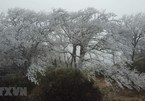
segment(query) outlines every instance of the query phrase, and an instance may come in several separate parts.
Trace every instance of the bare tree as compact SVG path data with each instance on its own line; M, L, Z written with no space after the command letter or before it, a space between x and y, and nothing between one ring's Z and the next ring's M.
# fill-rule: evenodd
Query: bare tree
M69 53L71 57L70 64L76 66L77 66L80 68L82 67L83 63L85 60L85 55L92 50L96 50L98 48L99 50L99 44L101 45L102 42L98 42L100 41L104 41L103 39L99 38L100 33L104 32L108 22L115 16L111 13L100 12L95 9L91 8L89 8L87 9L76 12L73 12L69 13L61 9L57 10L53 10L55 11L52 13L51 25L54 25L53 30L54 30L53 34L57 39L57 40L62 47L65 48L63 47L69 48L66 46L71 46L72 50L72 51L65 49L64 48L64 53ZM79 54L79 55L77 54L78 52ZM103 34L102 36L104 36ZM93 45L92 43L93 41Z
M124 16L122 19L122 26L124 30L121 33L120 31L120 35L125 37L126 39L126 43L128 44L128 48L131 48L131 54L130 52L131 60L134 61L135 59L135 57L137 53L142 49L140 48L144 46L140 46L143 41L144 41L145 33L145 14L143 13L137 13L139 14L128 16Z

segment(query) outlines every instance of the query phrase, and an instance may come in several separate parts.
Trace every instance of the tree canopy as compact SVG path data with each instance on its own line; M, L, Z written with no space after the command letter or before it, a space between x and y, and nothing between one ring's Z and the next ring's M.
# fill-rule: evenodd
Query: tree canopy
M18 8L12 8L14 9L9 9L7 13L1 13L0 16L0 67L16 67L22 70L21 71L31 79L35 80L35 75L36 71L42 71L49 64L50 66L53 65L57 67L58 65L62 64L69 67L70 66L81 70L85 68L91 70L96 71L103 74L106 78L116 81L121 87L134 88L138 90L141 89L145 89L145 84L144 73L140 74L135 70L137 66L133 66L133 70L130 68L138 58L140 55L145 53L145 13L139 13L135 15L126 15L121 18L117 19L114 13L108 13L104 11L99 11L93 8L89 8L81 10L75 12L71 12L61 9L55 9L50 12L46 13L40 12L36 12L29 10ZM32 77L31 72L33 75Z

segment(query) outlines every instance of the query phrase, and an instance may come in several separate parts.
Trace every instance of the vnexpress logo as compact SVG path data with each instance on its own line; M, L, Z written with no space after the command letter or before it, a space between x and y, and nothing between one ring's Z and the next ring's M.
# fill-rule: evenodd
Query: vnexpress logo
M0 87L0 96L27 96L27 87Z

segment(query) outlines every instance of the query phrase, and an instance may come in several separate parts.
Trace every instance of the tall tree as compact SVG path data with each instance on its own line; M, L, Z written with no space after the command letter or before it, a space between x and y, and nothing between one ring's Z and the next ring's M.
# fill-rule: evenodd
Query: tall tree
M95 9L91 8L88 8L88 9L77 11L79 12L71 12L69 13L61 9L57 10L54 10L54 11L51 16L52 16L51 23L55 26L53 30L54 30L53 34L55 34L60 45L64 47L71 46L72 50L73 51L71 51L67 49L63 50L66 51L63 53L69 53L71 56L71 61L70 63L76 66L76 64L79 68L82 67L84 60L85 62L85 57L87 53L93 50L99 49L99 44L101 45L99 41L105 41L100 38L97 37L102 36L104 36L105 35L101 32L105 32L105 28L107 24L107 23L115 16L111 13L100 12ZM79 55L77 54L78 52L79 54ZM65 42L65 46L64 44Z
M1 57L1 59L3 63L1 64L3 67L7 65L9 66L22 67L23 67L22 71L26 70L25 71L25 72L32 62L32 59L36 59L39 55L40 56L44 53L44 48L47 49L43 46L45 45L44 42L45 42L50 31L48 22L47 21L48 17L46 14L40 13L36 13L32 11L23 9L15 8L9 10L7 15L1 17L1 22L0 22L2 27L1 27L2 29L0 33L1 39L2 39L0 44L2 53L1 51L0 55L4 57ZM38 54L42 54L40 55ZM48 47L48 44L47 45Z
M124 16L122 19L122 26L124 30L121 32L120 33L121 37L122 35L126 41L126 43L129 49L130 47L131 51L130 56L132 61L136 60L135 59L136 54L140 52L143 48L145 46L141 46L144 45L141 43L144 43L145 31L145 14L143 13L137 13L139 14L128 16Z

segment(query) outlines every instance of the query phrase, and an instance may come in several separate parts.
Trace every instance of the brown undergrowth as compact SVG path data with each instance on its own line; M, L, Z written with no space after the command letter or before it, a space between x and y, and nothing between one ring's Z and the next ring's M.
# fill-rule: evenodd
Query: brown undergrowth
M145 101L145 91L141 91L139 92L135 90L123 89L121 89L116 86L113 86L116 84L112 84L114 85L112 86L106 82L104 78L102 77L97 76L96 79L97 77L96 82L96 84L100 89L103 95L103 101Z

